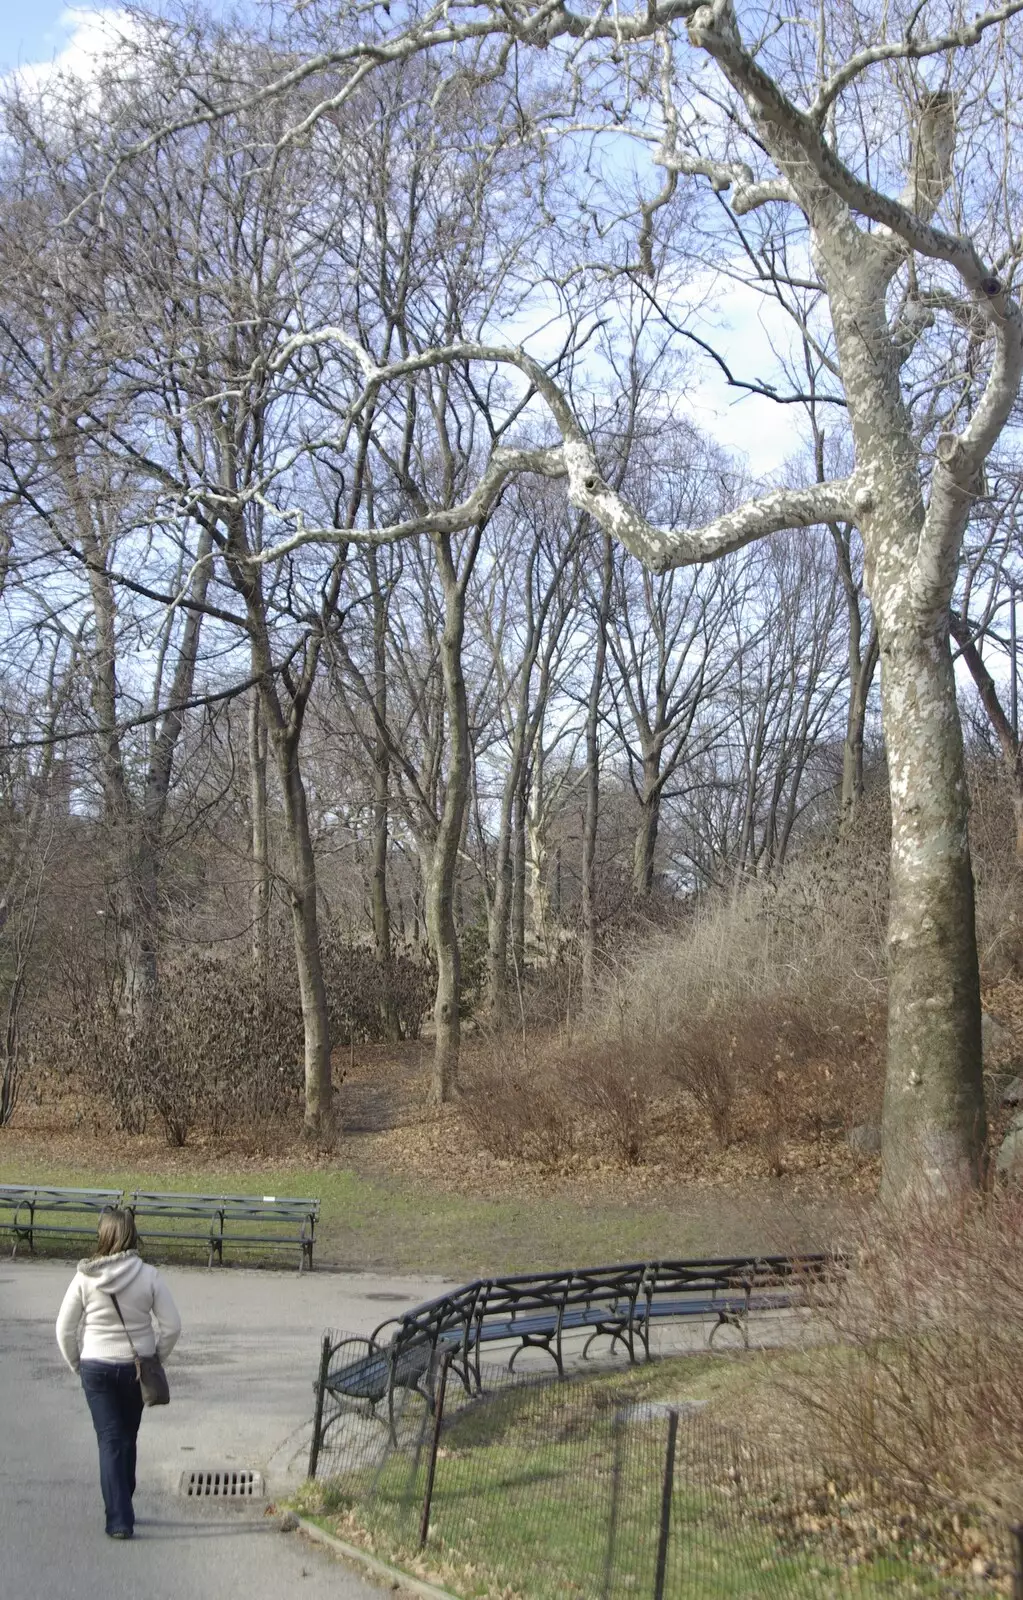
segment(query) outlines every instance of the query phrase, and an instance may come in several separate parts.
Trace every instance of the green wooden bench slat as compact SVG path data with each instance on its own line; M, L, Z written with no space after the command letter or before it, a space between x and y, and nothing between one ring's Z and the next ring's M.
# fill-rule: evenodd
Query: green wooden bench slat
M173 1192L134 1191L126 1198L139 1224L140 1235L151 1238L180 1239L195 1236L147 1225L148 1220L204 1221L209 1226L202 1239L209 1249L208 1265L212 1266L215 1258L222 1263L224 1242L245 1245L292 1245L300 1248L300 1271L307 1265L312 1268L315 1225L319 1215L319 1199L282 1196L189 1194ZM249 1229L237 1231L247 1223L289 1231L254 1233Z
M0 1206L12 1211L12 1215L0 1221L0 1225L11 1233L13 1239L12 1256L16 1256L20 1243L28 1243L30 1254L34 1249L35 1234L50 1234L64 1236L94 1236L97 1218L104 1209L121 1204L123 1191L35 1185L0 1185ZM88 1222L44 1222L37 1219L37 1214L44 1216L76 1217L89 1218Z
M26 1241L32 1251L34 1234L92 1235L98 1214L108 1207L125 1205L137 1215L140 1232L151 1238L184 1239L195 1236L178 1230L146 1227L147 1219L189 1222L199 1220L207 1224L202 1240L209 1248L210 1266L215 1256L222 1261L225 1241L246 1245L288 1245L300 1248L300 1270L312 1264L315 1227L321 1209L319 1199L294 1197L199 1195L164 1192L107 1190L36 1185L0 1184L0 1207L12 1214L0 1219L0 1226L13 1234L13 1253ZM36 1216L89 1217L88 1223L38 1221ZM259 1224L265 1229L277 1227L282 1231L254 1233L246 1224Z

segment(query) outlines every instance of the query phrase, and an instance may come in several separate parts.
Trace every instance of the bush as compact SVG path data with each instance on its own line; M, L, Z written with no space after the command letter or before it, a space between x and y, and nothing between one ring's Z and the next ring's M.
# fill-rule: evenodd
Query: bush
M322 955L330 1018L331 1039L336 1044L381 1042L387 1038L385 995L380 967L374 951L369 947L328 932L322 940ZM398 950L392 956L390 994L401 1038L418 1039L436 987L436 970L427 958Z
M665 1084L658 1063L649 1061L643 1052L606 1039L587 1046L556 1046L524 1056L521 1043L510 1045L508 1035L497 1035L466 1075L461 1111L481 1146L501 1158L530 1160L544 1166L561 1166L573 1153L635 1167L649 1156L652 1141L663 1120Z
M658 1060L650 1061L642 1050L607 1042L603 1047L584 1052L569 1061L564 1081L587 1133L587 1143L598 1152L604 1151L625 1167L637 1166L649 1158L655 1123L658 1119L659 1091L663 1091Z
M269 982L260 984L249 963L191 953L165 964L157 997L142 1015L124 1015L107 985L85 982L72 988L66 1015L44 1017L36 1033L36 1053L53 1061L62 1075L93 1100L112 1106L118 1127L132 1133L144 1132L151 1117L156 1116L170 1144L181 1146L198 1127L216 1137L240 1122L277 1123L300 1105L303 1082L303 1029L298 993L283 959L271 961Z
M488 1040L468 1074L463 1113L480 1145L498 1155L561 1165L570 1150L625 1167L690 1159L700 1147L744 1147L758 1165L777 1175L783 1169L785 1141L840 1139L851 1126L879 1118L882 1089L883 1013L878 1005L837 1004L826 1014L801 1000L776 996L748 1001L743 1011L725 1018L712 1013L639 1028L629 1015L607 1034L511 1046L506 1036Z
M854 1479L895 1501L908 1502L926 1511L946 1512L974 1509L1012 1521L1023 1520L1023 1194L1017 1189L897 1216L876 1213L850 1245L849 1279L839 1288L818 1291L818 1310L843 1348L829 1353L825 1382L819 1371L794 1389L805 1426L817 1448L840 1460Z
M564 1161L573 1149L574 1120L559 1088L536 1063L523 1058L520 1047L511 1043L507 1034L490 1039L485 1061L477 1060L464 1076L461 1112L479 1145L501 1160L533 1160L549 1166Z

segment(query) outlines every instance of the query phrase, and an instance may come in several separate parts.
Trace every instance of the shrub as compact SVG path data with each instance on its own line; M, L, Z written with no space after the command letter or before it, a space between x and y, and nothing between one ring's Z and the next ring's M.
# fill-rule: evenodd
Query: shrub
M856 1480L893 1500L944 1512L973 1508L1018 1522L1023 1516L1023 1197L1018 1189L896 1215L877 1212L851 1241L849 1279L839 1288L818 1291L818 1310L843 1348L829 1353L825 1382L819 1370L794 1389L805 1425L818 1448L841 1460Z
M579 1115L596 1137L590 1141L597 1152L604 1150L625 1166L636 1166L649 1156L658 1107L658 1091L663 1090L659 1061L649 1059L645 1052L633 1044L617 1044L607 1041L600 1046L577 1053L568 1061L566 1075L568 1091L579 1109Z
M249 964L225 956L215 959L193 952L165 964L157 996L141 1015L126 1015L119 1009L110 987L101 983L74 985L67 1012L41 1018L35 1042L37 1054L49 1056L64 1077L98 1102L111 1105L119 1128L135 1133L144 1131L155 1114L169 1143L180 1146L200 1127L216 1137L238 1123L278 1122L299 1104L302 1087L303 1036L300 1003L284 959L272 960L268 982L260 982Z
M665 1042L668 1074L673 1081L693 1099L706 1116L718 1146L724 1150L732 1141L735 1094L735 1061L736 1035L728 1035L721 1027L698 1020L691 1029Z
M562 1093L542 1067L524 1058L504 1034L490 1040L485 1059L477 1059L464 1076L461 1114L481 1147L500 1159L537 1161L555 1166L572 1152L574 1137L574 1119Z
M335 1044L382 1042L387 1036L383 982L379 963L372 948L327 932L322 940L322 957L330 1017L331 1038ZM398 950L392 956L390 997L395 1009L401 1038L418 1040L436 985L435 969L427 958Z

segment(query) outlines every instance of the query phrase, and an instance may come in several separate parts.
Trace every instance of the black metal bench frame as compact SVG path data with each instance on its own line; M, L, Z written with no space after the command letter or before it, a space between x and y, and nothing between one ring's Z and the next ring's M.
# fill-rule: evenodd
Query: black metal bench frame
M714 1319L707 1343L725 1326L736 1326L748 1348L748 1319L754 1312L787 1309L801 1302L804 1279L820 1276L834 1264L833 1258L811 1255L652 1262L475 1281L381 1324L367 1339L324 1337L319 1374L313 1386L317 1397L309 1476L313 1476L323 1438L344 1412L344 1400L366 1400L373 1410L386 1397L390 1438L395 1439L395 1394L398 1388L417 1392L432 1407L433 1376L439 1358L445 1355L468 1393L482 1392L481 1349L484 1344L515 1341L508 1370L524 1349L542 1349L564 1376L564 1335L589 1331L581 1351L585 1359L594 1340L603 1337L623 1347L631 1363L651 1359L650 1328L657 1320ZM366 1347L356 1360L336 1359L353 1344ZM333 1413L324 1415L328 1395L336 1403Z
M150 1226L150 1219L173 1221L200 1220L208 1225L201 1238L208 1250L208 1265L211 1269L215 1261L223 1265L223 1244L233 1243L248 1247L264 1245L300 1248L299 1271L313 1267L313 1251L320 1204L318 1200L292 1197L203 1195L168 1192L135 1191L125 1196L125 1203L135 1216L141 1239L185 1240L196 1237L177 1230ZM246 1224L267 1226L275 1222L281 1224L295 1223L298 1233L253 1233L245 1228Z
M122 1191L116 1190L65 1188L42 1185L0 1185L0 1207L11 1211L11 1219L0 1222L0 1226L12 1233L12 1258L16 1257L20 1244L27 1243L30 1255L34 1253L36 1234L95 1237L99 1217L104 1209L120 1204ZM88 1218L87 1222L74 1222L67 1220L44 1222L37 1220L38 1215L65 1218Z

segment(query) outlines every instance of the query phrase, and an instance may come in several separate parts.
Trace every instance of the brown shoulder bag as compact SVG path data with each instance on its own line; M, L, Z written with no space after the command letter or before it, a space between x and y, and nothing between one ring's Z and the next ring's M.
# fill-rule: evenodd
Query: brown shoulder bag
M144 1404L148 1406L169 1404L170 1398L169 1386L165 1369L157 1355L140 1355L135 1346L127 1327L116 1296L111 1292L110 1296L134 1355L135 1365Z

